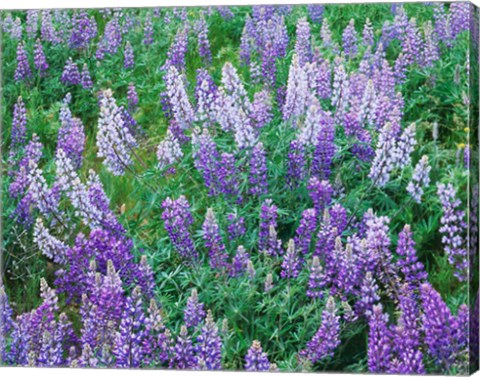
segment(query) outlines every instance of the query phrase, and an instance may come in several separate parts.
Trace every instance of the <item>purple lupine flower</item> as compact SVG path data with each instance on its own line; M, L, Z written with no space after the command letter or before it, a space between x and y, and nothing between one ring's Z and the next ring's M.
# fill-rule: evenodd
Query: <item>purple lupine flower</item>
M311 38L310 26L306 18L304 17L297 20L296 33L295 54L298 56L299 64L302 68L305 64L310 62L312 57Z
M351 19L349 23L343 32L342 38L343 46L343 50L347 58L355 58L358 53L358 49L357 42L358 38L357 33L355 29L354 19Z
M5 289L3 282L0 282L0 335L1 333L0 342L0 357L3 363L7 363L7 358L11 352L10 349L7 354L7 339L10 335L13 329L16 324L13 319L13 312L6 294Z
M192 289L190 297L188 298L186 306L184 312L184 318L185 324L188 328L192 328L196 327L199 323L203 321L205 317L205 312L203 303L199 302L198 295L196 288Z
M158 144L157 150L158 168L162 170L169 168L169 173L173 173L175 169L171 166L183 157L183 153L181 149L180 143L173 133L169 130L167 130L167 134L165 138Z
M306 114L304 123L302 127L299 131L298 139L303 145L308 146L314 145L317 143L318 135L320 132L321 128L323 128L329 120L332 120L329 113L323 111L319 100L314 96L312 94L308 100L308 104L306 110Z
M266 155L263 143L258 142L254 147L251 153L249 166L250 166L249 178L250 190L251 195L256 196L260 196L264 195L268 193L267 176L267 172L268 174Z
M312 174L323 180L329 179L331 172L331 167L336 150L334 141L335 139L335 134L334 119L327 113L321 118L320 127L317 134L311 169Z
M17 46L17 65L14 76L15 81L19 82L28 80L32 75L30 65L25 47L25 42L19 42Z
M93 82L91 78L90 73L88 69L88 67L86 63L84 63L81 74L81 77L80 82L83 89L88 89L86 90L93 88Z
M297 229L296 234L294 239L297 250L298 250L304 255L308 254L312 244L313 246L313 240L317 226L317 214L315 209L307 209L303 211L301 220Z
M270 122L273 118L272 113L272 106L270 94L267 90L262 90L262 91L255 93L251 108L251 112L250 116L252 119L256 128L258 129L262 128Z
M145 319L145 334L142 345L142 353L144 356L144 365L158 365L159 361L162 364L168 361L170 349L169 330L165 328L161 312L155 300L151 299L149 308L148 309L148 315Z
M72 27L69 42L70 48L83 49L87 48L91 41L96 37L97 33L97 24L94 17L92 16L89 17L87 12L84 10L79 11L75 11L72 18Z
M209 190L209 195L213 196L218 194L219 189L217 182L217 176L219 169L219 159L220 157L217 149L217 145L206 128L203 129L201 133L196 129L192 138L194 164L197 170L201 171L205 185Z
M71 100L71 95L67 94L62 104L59 117L61 123L61 127L58 132L57 150L62 149L73 164L74 168L78 170L80 168L82 161L82 156L85 146L85 136L84 127L80 119L73 117L69 109L68 105Z
M182 129L186 129L190 127L195 119L195 115L194 110L188 98L185 87L185 77L179 73L176 67L172 65L168 69L165 79L168 99L172 110L174 119Z
M382 187L387 184L390 178L390 174L394 167L396 160L394 151L395 149L395 136L390 123L386 123L380 131L375 152L375 156L370 169L369 177L376 186Z
M242 65L249 66L251 62L252 46L252 34L251 30L256 28L253 21L248 13L245 19L245 24L242 31L240 46L240 58Z
M419 32L417 26L415 17L413 18L405 25L405 32L404 37L402 43L402 48L405 59L408 65L418 62L421 56L422 46L423 43Z
M165 223L165 228L169 234L170 240L181 257L187 260L192 261L198 258L198 253L195 249L190 233L189 228L193 221L190 211L190 206L186 198L182 195L178 199L166 198L161 205L164 210L162 217Z
M329 99L332 94L332 72L331 67L329 61L321 58L319 58L317 62L315 82L314 85L316 89L316 93L320 99Z
M239 239L243 237L244 236L246 231L244 218L239 216L235 212L233 213L229 213L227 217L228 223L229 223L227 228L228 230L228 237L230 241L234 241Z
M306 154L305 147L302 143L297 140L293 140L290 144L290 149L289 149L287 165L288 167L286 177L287 184L290 189L297 189L304 180L306 176Z
M332 106L336 107L337 111L336 109L338 119L341 119L346 111L346 106L348 105L349 89L350 91L348 75L345 68L344 62L342 57L336 57L334 64L334 75L333 80L331 100Z
M80 72L76 63L74 63L71 57L69 57L66 63L61 76L61 82L65 84L66 85L75 85L80 84L81 80Z
M148 12L145 17L143 29L144 29L144 33L143 44L147 45L151 45L154 42L153 35L154 30L153 29L152 16L150 12Z
M171 45L167 53L167 59L163 67L166 71L172 66L176 68L180 72L185 72L185 58L188 48L188 34L186 29L179 28Z
M324 18L322 24L321 28L320 33L321 38L323 47L330 49L331 49L335 52L338 52L338 47L334 41L333 43L332 36L332 31L331 33L329 22L327 18Z
M424 43L423 47L421 65L424 67L432 67L435 62L440 58L440 53L438 43L438 38L436 34L430 20L423 25L424 33Z
M399 302L400 316L398 320L398 324L392 328L392 334L393 356L388 373L416 374L424 374L423 355L420 349L420 314L416 299L411 289L407 285L402 287Z
M365 23L362 36L363 38L363 43L365 46L369 46L373 47L374 43L374 33L373 28L371 22L369 18L367 18L365 22Z
M221 154L220 159L218 166L217 177L217 191L222 193L228 198L234 199L236 203L242 203L242 198L240 194L239 183L239 169L236 165L236 161L235 154L225 152Z
M456 320L438 292L428 283L423 283L420 287L420 292L422 303L423 314L421 318L422 320L422 329L425 335L424 342L428 347L428 352L435 362L444 368L448 368L452 367L460 356L462 350L459 346L456 334Z
M218 328L214 321L211 310L208 310L205 323L201 330L201 334L197 338L197 344L195 347L195 352L197 359L198 366L203 370L220 370L222 366L221 363L222 353L221 355L222 343L221 337L218 334Z
M203 238L205 242L205 246L209 252L209 264L212 269L219 269L221 270L227 267L228 263L227 261L228 255L225 249L225 245L222 239L219 228L217 220L213 211L211 208L208 208L202 228L203 232Z
M324 10L325 10L324 5L316 4L310 4L306 6L309 14L310 19L314 22L319 24L322 22Z
M307 344L306 349L302 352L303 356L308 358L313 363L315 363L329 357L333 357L335 349L340 345L340 338L339 340L340 330L339 316L337 313L336 305L333 297L331 295L327 300L326 305L322 313L322 321L318 330L311 340Z
M464 31L469 31L470 27L471 14L473 14L473 7L468 3L460 2L458 3L451 3L450 6L451 23L452 33L453 38L456 38L460 33Z
M383 313L383 309L381 304L373 306L372 311L368 314L369 320L368 353L368 364L369 372L376 373L384 373L389 369L391 352L391 333L388 325L389 315Z
M429 175L431 168L428 162L428 156L424 155L416 165L413 173L412 178L407 187L407 191L410 195L417 203L421 203L421 199L424 192L424 188L428 187L430 180Z
M404 53L400 53L397 58L395 62L394 74L395 76L396 84L401 84L405 83L406 77L407 63L403 54Z
M11 149L16 149L24 145L26 141L26 135L27 117L25 105L23 100L21 96L19 96L15 105L14 106L12 126L11 133Z
M397 247L397 254L402 257L397 263L405 277L405 280L412 285L417 286L427 278L427 272L426 272L423 264L418 259L415 248L415 244L411 230L410 225L407 224L399 235Z
M42 44L41 43L40 39L37 39L34 48L34 64L36 69L40 76L43 76L46 71L48 70L49 66L46 60Z
M231 275L235 277L236 276L240 276L244 274L247 268L247 265L250 260L249 257L250 257L243 246L239 245L236 252L235 256L232 261L231 270Z
M39 162L42 156L42 151L43 145L39 141L38 135L34 134L29 142L25 147L24 154L18 165L19 171L13 173L14 179L9 188L9 193L12 197L17 198L22 194L23 194L28 187L29 183L28 178L28 169L31 164L38 165Z
M346 229L348 220L347 219L347 212L346 210L341 204L337 203L338 204L334 204L329 210L329 213L331 221L332 226L336 228L339 235L341 235Z
M212 59L212 56L210 47L210 43L208 37L208 31L209 33L208 25L204 17L202 17L196 22L195 27L197 33L198 43L198 49L200 57L204 59L207 63L211 63Z
M58 34L53 25L52 14L50 10L43 10L41 16L41 25L40 29L41 35L42 40L46 42L50 42L55 45L61 42Z
M356 303L356 310L358 314L367 314L372 310L374 305L380 300L378 293L378 286L376 283L375 279L370 271L367 271L365 275L361 284L360 293L360 299Z
M131 44L130 41L127 41L124 50L124 68L127 69L133 68L135 66L134 55L133 49Z
M138 368L142 365L143 359L142 349L143 327L145 323L145 316L143 310L142 296L140 287L136 286L131 295L126 298L125 305L120 322L118 330L116 333L112 351L115 358L116 367L123 368Z
M333 192L333 188L329 182L325 180L320 181L317 177L311 177L308 182L307 188L309 192L309 195L313 202L317 214L322 214L325 208L330 205Z
M327 280L323 272L323 269L320 263L320 260L318 256L314 256L312 262L310 269L310 273L307 288L306 294L308 297L321 299L324 297L325 289L327 285Z
M98 60L102 60L108 54L112 55L116 53L121 44L122 40L122 32L120 24L120 19L119 14L115 13L110 21L108 21L105 27L103 36L99 39L97 50L95 55Z
M455 275L460 281L464 281L467 277L468 271L468 259L463 234L466 228L465 217L465 212L461 210L461 201L456 198L456 193L452 184L447 184L439 183L437 186L437 192L442 206L443 214L441 221L442 225L439 230L442 235L442 243L444 246L445 252L448 257L449 262L455 269Z
M215 115L214 106L218 96L218 89L209 73L206 69L198 69L197 72L197 84L195 90L195 96L197 104L196 111L196 120L204 122L213 123L215 120Z
M127 92L127 96L128 108L130 112L132 112L136 110L139 101L135 86L133 83L129 83L129 84Z
M35 39L37 35L38 31L39 11L37 10L27 10L26 21L26 32L29 39Z
M296 118L303 115L307 106L308 90L308 77L306 72L300 65L298 55L293 55L289 71L285 103L282 110L283 116L283 120L288 120L292 118Z
M290 238L288 245L287 250L284 256L283 261L281 266L282 270L280 274L282 278L297 278L302 268L303 262L301 258L298 254L298 251L295 246L294 240Z
M123 109L117 106L111 90L107 89L101 93L100 104L100 115L98 123L98 129L96 142L98 149L97 156L105 158L103 162L109 172L115 175L123 175L126 169L128 169L132 163L131 151L137 145L136 141L130 130L126 125L123 116Z
M186 326L182 326L175 345L172 349L172 358L171 356L169 367L179 369L195 369L198 365L191 339L188 333Z
M433 6L434 28L439 40L443 42L447 47L452 47L452 41L451 20L450 15L447 16L445 9L446 4L442 3L434 3Z
M271 199L266 199L263 203L261 207L260 218L260 228L258 236L258 250L261 252L267 249L269 241L269 230L271 226L274 228L277 226L277 212L278 208L273 203Z
M262 349L261 344L258 340L254 340L246 355L245 356L245 371L251 371L256 372L269 371L271 365L268 359L268 355Z

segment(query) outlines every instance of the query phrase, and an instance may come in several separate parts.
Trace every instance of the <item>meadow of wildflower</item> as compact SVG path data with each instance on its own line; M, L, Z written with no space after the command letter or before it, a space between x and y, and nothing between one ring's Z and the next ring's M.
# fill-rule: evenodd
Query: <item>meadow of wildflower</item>
M478 369L478 135L478 10L470 3L431 3L375 4L15 11L1 12L2 140L2 263L0 287L0 362L7 366L279 371L329 371L416 374L469 374Z

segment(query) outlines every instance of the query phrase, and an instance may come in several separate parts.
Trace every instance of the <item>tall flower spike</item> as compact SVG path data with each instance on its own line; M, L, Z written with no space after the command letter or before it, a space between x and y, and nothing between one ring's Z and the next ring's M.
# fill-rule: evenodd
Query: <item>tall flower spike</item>
M308 254L313 243L313 238L315 234L317 227L317 214L315 209L307 209L303 211L301 220L298 227L296 231L295 242L296 247L300 253L304 255Z
M72 19L72 30L70 36L69 43L70 47L80 49L85 49L89 44L97 35L97 24L94 17L92 16L89 17L86 11L83 10L74 12Z
M18 82L25 81L30 78L32 74L24 42L19 42L17 46L17 66L14 75L14 79Z
M312 52L311 47L311 37L310 26L306 18L300 18L297 23L296 30L296 35L295 52L298 57L300 66L302 67L311 61Z
M314 336L307 344L307 348L301 353L305 356L313 363L315 363L328 357L333 357L335 349L340 345L340 341L339 337L340 333L340 319L337 313L336 305L333 297L331 295L327 300L326 305L322 313L322 321L320 327Z
M322 299L324 295L326 284L327 286L327 279L326 279L318 256L314 256L312 262L310 269L309 279L306 294L309 297L314 298L318 298Z
M307 74L300 64L299 57L295 54L292 59L289 71L286 96L285 103L282 110L283 116L283 120L295 119L304 114L307 104L307 100L309 92L308 78Z
M415 243L413 239L413 234L409 225L407 224L399 235L397 247L397 254L402 257L397 263L401 269L405 277L405 279L410 285L417 286L427 278L427 274L422 263L418 261L415 249Z
M98 149L97 155L104 158L104 164L109 171L115 175L123 175L126 169L130 167L133 162L131 156L132 150L137 144L135 139L130 130L126 125L122 113L122 108L118 107L114 98L112 92L109 88L101 93L100 104L100 115L98 123L97 141L96 142Z
M35 44L34 51L34 64L36 69L40 76L43 76L48 69L49 68L43 48L42 44L40 40L41 39L37 39Z
M394 154L395 166L401 169L411 164L411 154L413 151L414 147L417 143L415 137L416 128L415 123L413 123L406 128L401 135L394 150Z
M437 186L437 191L443 210L443 215L441 219L441 226L439 230L442 235L442 242L450 264L455 268L455 275L461 282L467 278L469 266L469 260L465 246L465 242L463 235L467 226L465 222L465 212L461 210L461 201L456 198L456 193L452 184L447 184L439 183Z
M179 369L194 369L198 366L197 359L194 353L194 348L190 337L187 330L186 326L182 326L175 345L172 350L172 355L170 359L170 363L169 367Z
M149 11L145 17L144 24L144 36L143 43L146 45L151 45L153 42L153 29L152 16L150 12Z
M320 181L317 177L312 177L308 182L307 189L308 187L310 197L312 200L317 214L322 214L326 207L330 206L333 192L333 188L329 182L325 180Z
M390 330L388 327L388 314L383 314L383 309L381 304L379 304L374 306L372 311L369 315L369 326L368 349L368 364L369 372L376 373L385 373L388 369L390 365L391 349L391 335Z
M208 37L208 25L204 17L197 21L195 27L197 31L198 39L198 49L200 57L204 59L207 63L211 63L212 59L210 44Z
M271 226L276 227L277 223L277 212L278 208L273 203L271 199L266 199L263 203L261 207L260 214L260 225L258 245L258 249L260 252L264 251L268 247L269 239L269 230Z
M161 205L164 210L162 217L165 223L165 229L167 230L170 239L180 256L190 262L198 258L198 253L195 249L190 233L189 228L193 222L193 218L190 212L190 206L186 198L182 195L178 199L166 198Z
M291 190L298 188L300 184L304 181L306 174L306 152L305 147L302 143L297 140L293 140L290 145L287 164L288 168L286 176L287 185Z
M202 228L203 232L203 238L205 242L205 246L209 253L209 264L212 269L219 269L221 270L227 267L228 263L228 255L226 251L224 242L223 242L217 220L213 211L212 208L208 208Z
M363 31L363 43L365 46L369 46L373 47L374 43L374 35L373 28L371 22L369 18L367 18L365 22L364 28Z
M349 23L345 29L342 36L343 46L343 50L346 56L350 58L355 58L358 52L357 40L358 38L354 23L354 19L351 19Z
M230 274L233 276L239 276L244 274L247 269L248 262L250 261L250 257L243 246L239 245L236 252L235 256L232 261L231 270Z
M203 303L199 302L198 296L197 289L193 288L191 294L187 301L187 303L184 312L184 318L185 324L188 328L192 328L196 327L199 323L203 321L205 317L205 312Z
M218 328L214 321L211 310L208 310L205 323L201 330L201 334L197 338L197 344L195 347L195 352L198 364L201 369L210 370L220 370L222 366L221 363L222 353L221 355L222 343L221 338L218 333Z
M139 100L137 92L134 84L133 83L129 83L127 93L128 110L132 113L133 112L137 109L137 107Z
M245 370L250 371L260 372L265 371L269 371L270 367L270 362L269 362L267 353L263 352L261 344L258 340L254 340L246 355L245 356Z
M375 185L381 187L385 186L388 182L390 178L390 174L395 165L396 160L395 145L395 139L391 124L387 123L380 131L380 133L375 152L375 156L370 171L369 176Z
M186 92L184 81L185 77L180 74L175 66L169 66L165 79L167 89L167 93L172 110L174 118L178 124L183 129L190 128L195 118L195 114Z
M160 143L157 148L158 169L163 170L170 167L178 161L183 157L183 153L181 149L179 141L171 131L167 129L167 134L165 138ZM174 172L170 169L169 169L169 172Z
M127 41L124 50L124 68L126 69L130 69L134 67L135 63L134 58L134 54L132 46L130 42L131 41Z
M290 239L288 243L288 246L282 264L281 278L297 278L301 270L302 266L302 262L303 262L298 254L298 251L296 250L294 240Z
M373 307L380 299L378 292L378 287L371 271L366 272L366 273L360 288L360 299L356 303L356 310L358 314L367 314L371 311Z
M74 63L71 57L69 57L66 63L61 76L61 81L66 85L75 85L80 84L81 80L80 73L77 64Z
M56 263L61 264L65 263L66 258L65 255L67 251L67 246L61 241L50 233L43 223L42 218L37 218L34 229L33 237L34 242L42 253L43 254L54 261Z
M425 335L424 343L428 346L428 352L433 359L444 368L448 368L452 367L460 356L462 350L458 342L455 329L456 325L456 320L438 292L428 283L425 283L420 286L420 292L422 303L423 313L422 318L422 329Z
M92 89L93 87L93 82L91 78L90 71L89 73L88 67L86 63L84 63L81 74L81 77L80 82L83 89Z
M12 126L11 135L11 149L16 149L24 145L26 141L26 135L27 117L25 105L22 97L19 96L15 105L14 106Z
M268 193L267 178L267 166L266 155L263 143L258 142L254 147L251 153L250 162L250 172L249 179L250 189L250 193L255 196L259 196L264 195Z
M425 188L429 185L430 179L429 175L431 168L428 162L428 156L424 155L417 164L414 169L413 175L411 180L407 186L407 191L410 195L416 202L420 204L423 193Z

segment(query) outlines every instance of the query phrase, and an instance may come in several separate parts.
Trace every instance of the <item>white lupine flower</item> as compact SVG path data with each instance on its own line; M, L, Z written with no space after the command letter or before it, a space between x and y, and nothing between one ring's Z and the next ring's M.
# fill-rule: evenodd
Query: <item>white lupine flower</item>
M416 141L415 137L416 127L414 123L413 123L405 129L400 137L394 150L394 159L395 167L402 169L406 166L411 164L411 153L413 152Z
M429 174L431 170L428 160L428 158L425 154L420 160L415 167L414 172L412 178L407 187L407 191L417 203L421 203L421 198L424 192L424 188L428 186L430 182Z
M115 175L123 175L126 168L132 164L131 151L137 144L136 140L125 123L122 114L122 108L118 107L114 98L112 91L109 89L102 92L100 103L100 116L98 124L97 141L98 152L97 155L105 158L104 163L108 170Z
M387 123L380 131L374 158L369 175L376 186L382 187L389 181L391 172L395 166L395 162L393 152L395 148L395 138L393 133L391 124Z
M43 223L42 218L37 218L34 228L33 239L35 243L39 249L42 253L44 255L51 259L56 263L62 264L65 263L65 254L68 248L64 243L50 233Z
M56 157L57 182L61 190L66 194L75 210L75 214L81 218L84 223L92 228L98 227L102 218L102 213L95 204L91 202L86 185L82 183L70 160L62 149L58 149Z
M179 141L171 131L167 129L167 134L164 140L159 143L157 150L157 157L159 162L158 166L161 170L175 163L183 157L183 153L181 149Z
M184 82L185 78L178 71L172 64L168 69L165 79L168 99L172 109L173 117L183 130L190 128L195 118L195 112L188 98L186 91Z
M306 71L300 66L298 56L294 55L290 66L287 87L285 102L283 109L283 119L288 120L294 117L302 116L305 112L308 102L309 94L308 75Z

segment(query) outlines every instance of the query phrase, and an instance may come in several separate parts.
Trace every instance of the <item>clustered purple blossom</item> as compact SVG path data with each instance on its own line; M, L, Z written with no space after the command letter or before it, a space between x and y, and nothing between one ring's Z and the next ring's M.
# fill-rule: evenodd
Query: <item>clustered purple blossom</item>
M14 75L15 81L19 82L28 80L32 75L27 53L25 47L25 42L19 42L17 46L17 66Z
M455 269L455 275L461 282L467 278L469 265L468 267L467 250L465 244L465 240L463 235L467 227L464 219L465 213L460 209L461 201L457 199L455 189L451 183L446 184L440 183L437 186L437 191L441 205L442 205L443 215L441 219L441 226L439 230L442 235L442 242L449 262Z
M77 64L73 62L72 58L70 57L67 61L64 68L63 72L61 76L61 81L66 85L76 85L80 84L81 80L81 78L79 70Z
M206 214L202 229L203 231L203 238L205 242L205 246L208 251L209 255L209 263L211 268L220 270L225 269L228 265L228 255L221 235L219 226L213 210L209 207Z
M269 371L271 365L268 359L267 353L263 352L261 344L258 340L254 340L245 357L245 370L250 371L260 372L265 371Z
M198 252L195 248L190 233L189 228L193 221L190 211L190 206L186 198L182 195L177 199L168 198L163 201L162 206L164 210L162 217L165 223L165 228L169 235L171 241L175 248L182 258L192 262L198 258Z

